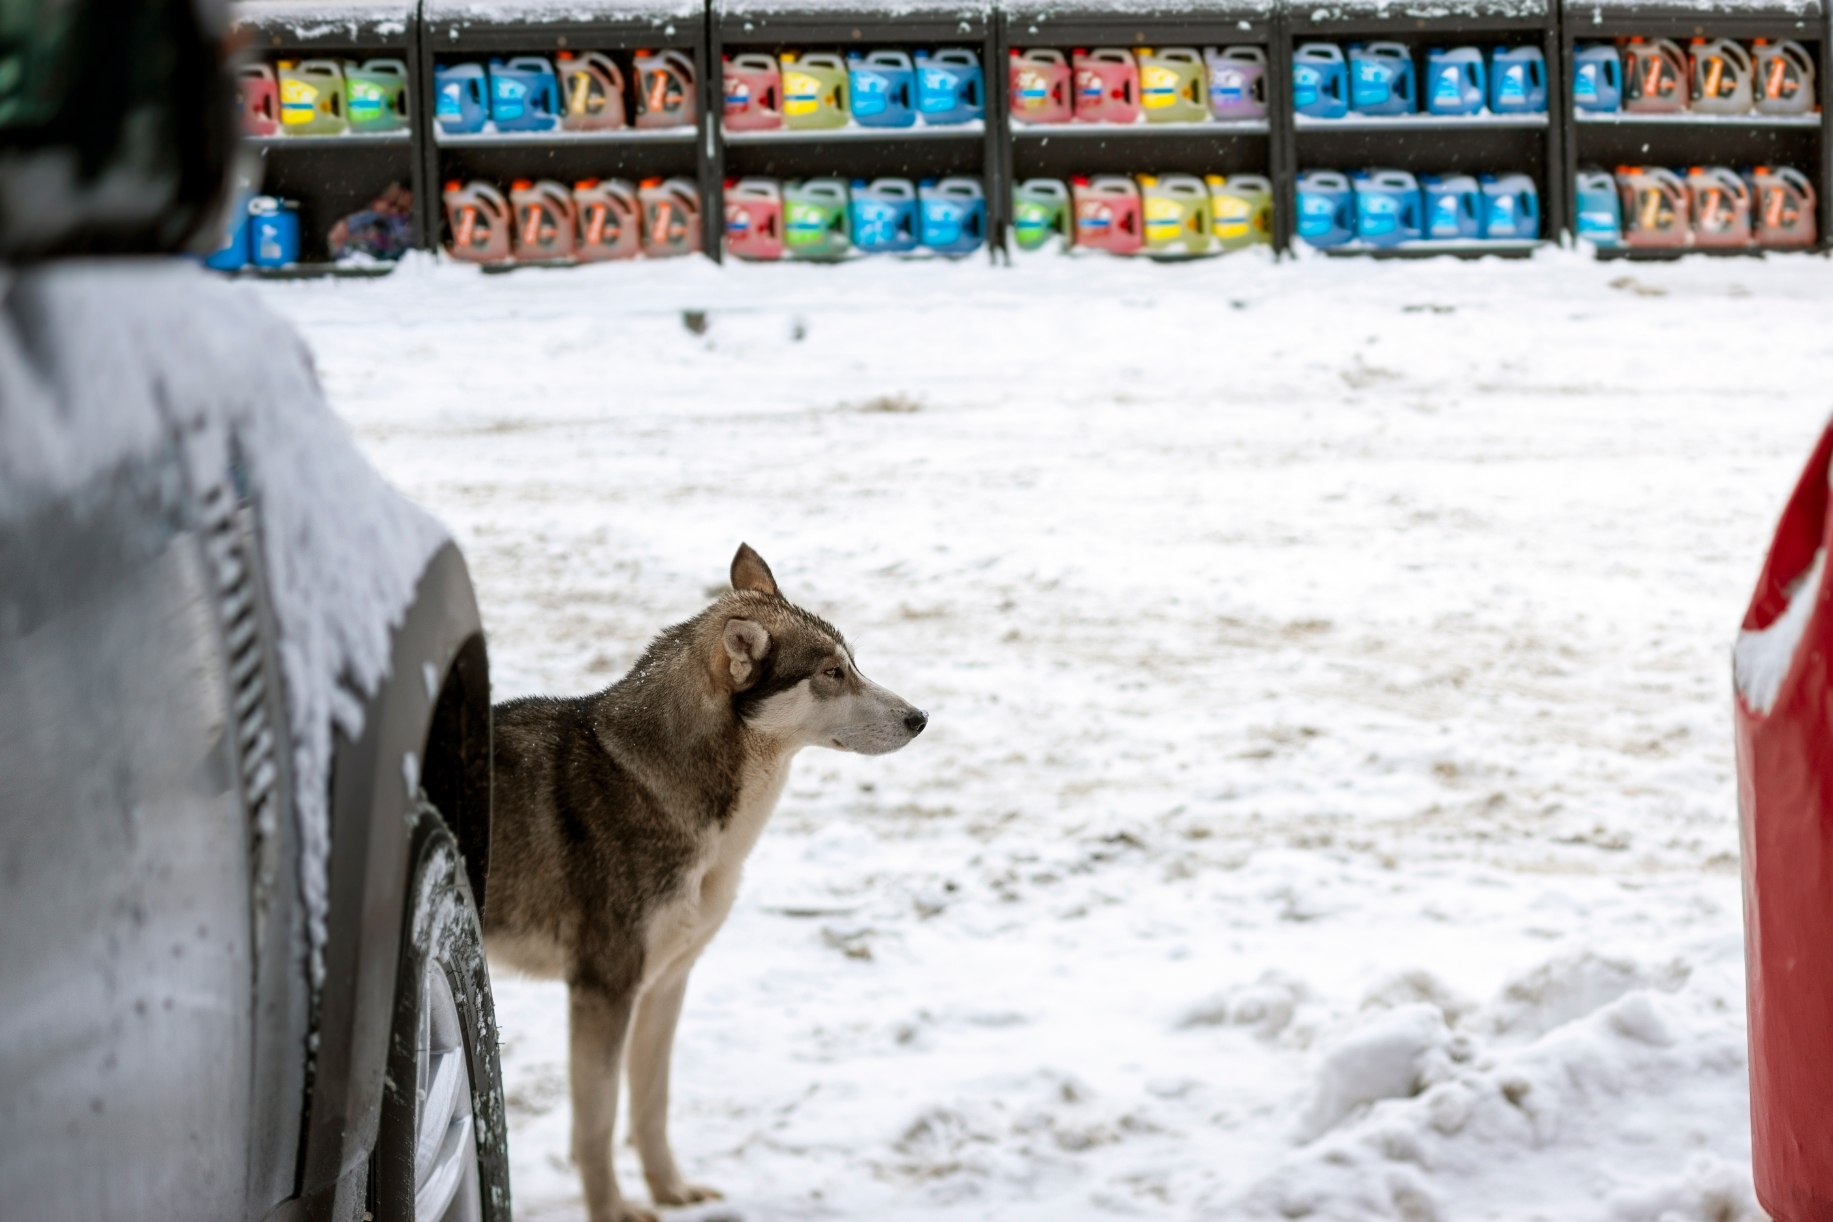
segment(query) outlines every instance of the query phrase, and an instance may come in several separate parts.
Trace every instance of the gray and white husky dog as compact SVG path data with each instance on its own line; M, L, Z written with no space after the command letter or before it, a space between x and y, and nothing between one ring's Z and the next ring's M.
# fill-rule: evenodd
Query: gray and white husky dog
M810 745L876 755L899 750L924 729L927 714L863 675L838 629L784 599L764 559L742 544L731 565L731 590L693 618L662 631L627 675L599 694L571 699L528 698L497 705L490 884L485 921L485 944L493 963L568 983L573 1149L592 1222L630 1222L655 1216L622 1200L611 1163L621 1061L628 1063L633 1139L655 1204L678 1206L719 1196L682 1178L665 1133L671 1049L689 972L730 911L745 859L780 797L795 753Z

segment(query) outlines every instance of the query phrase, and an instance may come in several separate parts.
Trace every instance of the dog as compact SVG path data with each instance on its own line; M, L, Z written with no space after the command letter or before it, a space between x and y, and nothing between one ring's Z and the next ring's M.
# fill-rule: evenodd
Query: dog
M621 1060L628 1066L631 1125L653 1201L660 1207L716 1199L718 1192L685 1181L669 1148L666 1125L672 1043L690 970L730 912L745 861L784 789L793 756L810 745L874 755L900 750L925 728L927 714L863 675L838 629L784 599L765 560L742 543L730 567L731 590L693 618L662 631L627 675L601 693L573 699L527 698L496 705L491 870L484 929L486 951L494 964L568 983L572 1147L592 1222L654 1222L655 1215L622 1199L611 1163Z

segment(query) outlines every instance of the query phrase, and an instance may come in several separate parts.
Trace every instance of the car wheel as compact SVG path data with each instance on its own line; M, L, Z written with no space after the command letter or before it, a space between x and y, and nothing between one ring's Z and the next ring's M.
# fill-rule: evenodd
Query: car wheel
M437 811L423 801L414 836L388 1070L376 1157L376 1216L380 1222L508 1222L510 1216L505 1124L496 1028L478 916L457 844Z

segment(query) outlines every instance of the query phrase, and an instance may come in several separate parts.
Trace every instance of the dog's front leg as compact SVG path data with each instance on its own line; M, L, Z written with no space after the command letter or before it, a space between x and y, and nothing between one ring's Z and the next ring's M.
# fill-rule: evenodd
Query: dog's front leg
M632 990L615 997L600 988L576 983L569 986L570 1083L573 1114L573 1155L583 1181L590 1222L657 1222L654 1213L623 1202L617 1186L613 1164L613 1134L618 1100L620 1063L634 1005Z
M672 969L645 993L638 1004L628 1061L633 1136L643 1161L644 1173L653 1199L657 1205L681 1205L720 1198L721 1194L713 1188L687 1183L678 1170L667 1139L667 1117L672 1044L682 1005L691 962Z

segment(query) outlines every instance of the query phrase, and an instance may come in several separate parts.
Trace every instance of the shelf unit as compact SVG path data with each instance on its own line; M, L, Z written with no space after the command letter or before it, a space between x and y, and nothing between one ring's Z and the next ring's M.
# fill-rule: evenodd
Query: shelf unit
M1594 164L1610 171L1623 164L1678 166L1775 164L1795 166L1813 181L1818 199L1818 250L1828 250L1833 214L1833 112L1828 109L1828 13L1817 0L1755 4L1709 0L1704 4L1677 3L1672 0L1640 0L1634 3L1566 3L1562 25L1562 65L1569 80L1576 45L1632 37L1673 39L1684 47L1691 38L1789 39L1800 43L1814 55L1821 110L1801 116L1583 113L1561 95L1571 131L1565 168L1568 206L1574 209L1578 168ZM1600 257L1663 260L1699 253L1730 255L1757 253L1754 249L1618 248L1599 250Z
M790 0L779 7L760 0L710 0L707 25L709 62L718 65L724 56L746 52L821 51L845 52L890 48L907 50L964 47L980 54L985 82L986 121L966 124L886 128L848 127L824 130L726 132L715 122L709 212L716 215L723 231L723 180L757 174L784 179L818 176L927 178L953 174L978 176L987 196L988 249L996 249L1004 231L1008 201L1003 196L999 157L1005 100L1004 60L991 7L973 0L903 0L894 8L873 9L860 1L828 7ZM708 245L714 258L723 258L723 242Z
M712 250L720 232L715 143L716 124L705 39L705 11L699 0L623 0L532 0L514 5L488 6L469 0L423 0L419 96L422 114L434 114L434 66L458 62L480 62L519 54L552 57L559 51L601 51L618 60L632 89L631 54L638 50L676 49L694 60L697 119L692 127L584 132L561 131L451 135L429 123L430 138L421 141L425 180L432 185L425 223L432 244L445 242L445 223L439 189L445 181L483 179L506 191L513 180L549 178L569 184L583 178L684 176L696 179L700 189L703 245Z
M1403 42L1412 48L1422 89L1426 48L1436 46L1539 46L1547 63L1548 115L1510 115L1363 117L1324 121L1297 115L1288 130L1286 161L1292 172L1278 179L1276 221L1290 237L1295 216L1296 175L1308 169L1352 170L1376 165L1415 172L1523 172L1535 180L1541 204L1542 242L1418 242L1390 248L1342 247L1332 253L1386 257L1523 255L1564 232L1567 224L1567 162L1564 156L1566 79L1560 54L1560 13L1551 0L1457 0L1444 4L1415 1L1383 4L1376 0L1332 0L1316 6L1290 6L1282 23L1281 63L1289 66L1295 46L1320 40L1345 45L1380 40ZM1289 87L1281 99L1283 111L1291 112Z
M1100 8L1093 0L1053 3L1021 2L1001 11L1001 40L1006 50L1098 48L1259 46L1267 53L1266 86L1269 112L1267 119L1168 123L1028 125L1012 122L1002 108L1003 163L1007 171L1005 189L1034 176L1067 180L1074 175L1100 173L1262 174L1274 183L1276 200L1289 163L1284 161L1289 58L1279 55L1278 16L1272 0L1214 0L1209 3L1167 0L1127 9ZM1285 233L1277 215L1285 205L1277 203L1273 238L1277 249L1285 249Z
M242 137L261 167L256 185L263 192L300 203L301 261L296 267L249 273L290 278L332 272L327 236L335 221L366 208L388 185L405 184L413 191L417 244L425 245L427 189L416 134L425 109L420 106L418 5L410 0L246 0L232 8L233 35L246 39L246 57L271 64L278 59L336 58L354 60L397 57L409 66L410 130L372 135Z

